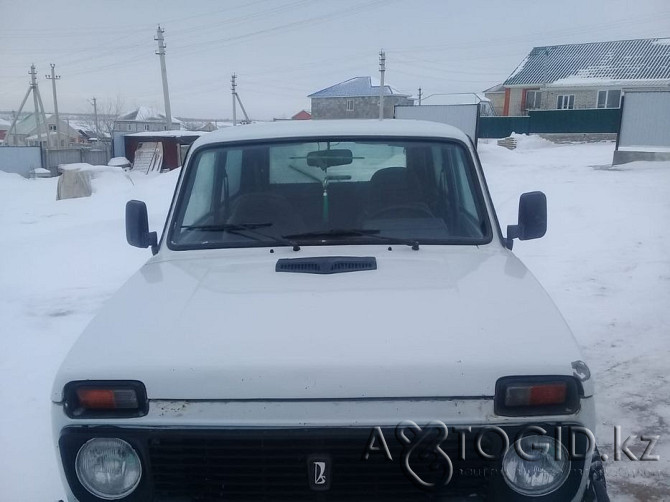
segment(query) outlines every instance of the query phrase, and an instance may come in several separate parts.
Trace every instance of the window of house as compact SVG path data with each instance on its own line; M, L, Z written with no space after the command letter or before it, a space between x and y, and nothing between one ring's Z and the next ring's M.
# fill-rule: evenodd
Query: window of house
M132 131L132 125L130 124L127 125L127 130L130 131Z
M352 99L348 99L347 102L346 110L349 111L353 111L354 109L354 100Z
M534 90L530 90L526 92L526 109L530 110L535 109L541 109L541 92Z
M145 124L144 126L144 130L147 131L151 130L150 129L150 125L149 124Z
M621 90L602 90L598 91L597 108L619 108L621 99Z
M574 101L575 95L559 95L557 99L557 109L574 109Z
M49 131L56 131L56 125L54 124L49 124L48 127L49 127Z

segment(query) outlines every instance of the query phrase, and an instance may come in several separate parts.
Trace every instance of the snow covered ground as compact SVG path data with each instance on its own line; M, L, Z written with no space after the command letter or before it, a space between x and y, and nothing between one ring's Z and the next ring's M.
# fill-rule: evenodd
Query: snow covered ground
M608 461L606 467L613 500L666 500L670 493L670 399L669 395L670 321L670 163L637 162L609 170L614 143L554 145L536 137L520 137L518 150L509 151L490 141L480 144L480 153L502 226L515 222L519 193L543 189L549 200L549 231L542 240L515 243L515 250L549 291L572 327L597 380L598 438L602 452L613 458L614 425L621 425L622 436L659 435L658 462ZM0 172L0 227L4 231L0 253L0 400L6 408L0 415L0 500L52 502L63 496L50 431L49 396L52 378L65 353L105 300L149 257L149 252L125 244L124 205L131 197L147 201L152 229L160 230L179 173L134 177L102 172L94 182L95 194L89 198L56 201L56 179L28 179ZM638 458L644 448L639 439L630 443Z

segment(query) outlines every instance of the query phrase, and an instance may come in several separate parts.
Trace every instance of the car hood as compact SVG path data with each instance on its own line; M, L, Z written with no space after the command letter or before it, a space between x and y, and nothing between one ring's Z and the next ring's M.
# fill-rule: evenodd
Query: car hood
M289 248L265 249L187 251L154 257L110 300L77 341L63 363L54 384L52 399L60 403L64 384L76 380L142 380L150 399L265 399L457 397L493 396L497 378L513 375L572 375L571 362L581 359L574 337L545 291L515 256L506 250L469 246L423 246L417 252L405 247L345 246L337 247L305 247L298 253ZM378 269L327 275L275 272L276 259L331 255L376 256Z

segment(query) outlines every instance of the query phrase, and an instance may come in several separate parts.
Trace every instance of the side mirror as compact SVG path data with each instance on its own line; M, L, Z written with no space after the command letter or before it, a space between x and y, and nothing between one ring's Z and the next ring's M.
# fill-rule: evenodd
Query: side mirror
M507 240L506 244L509 249L512 249L513 239L527 240L539 238L545 235L547 227L547 203L545 193L537 191L522 194L519 202L518 225L508 225L507 230Z
M127 242L134 247L145 248L150 247L154 255L158 252L157 239L157 232L149 232L147 210L145 202L134 200L130 200L126 205L125 219L126 223L126 234Z

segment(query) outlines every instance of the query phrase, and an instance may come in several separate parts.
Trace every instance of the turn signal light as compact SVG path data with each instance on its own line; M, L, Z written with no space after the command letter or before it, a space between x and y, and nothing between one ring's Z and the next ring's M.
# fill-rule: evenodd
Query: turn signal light
M507 416L538 415L572 414L579 410L579 389L574 377L541 377L506 377L499 380L496 385L495 406L496 414Z
M81 407L85 409L134 409L138 408L137 392L133 389L105 389L81 387L76 389L76 393Z
M65 388L65 411L71 418L98 417L135 417L145 415L148 410L148 403L144 386L140 381L106 381L102 382L80 381L68 383Z
M555 383L532 385L511 385L506 388L505 395L505 406L523 406L561 404L565 402L567 395L567 386L564 381L559 383Z

